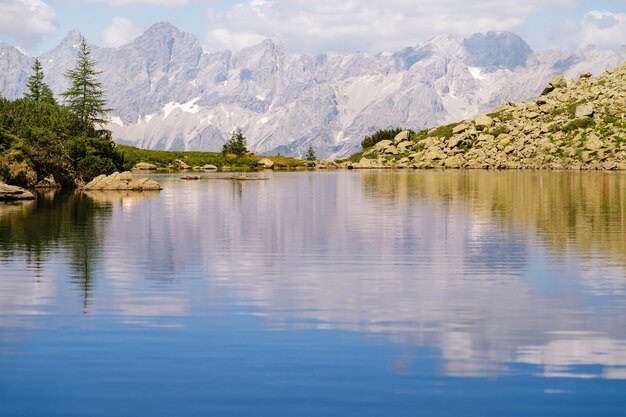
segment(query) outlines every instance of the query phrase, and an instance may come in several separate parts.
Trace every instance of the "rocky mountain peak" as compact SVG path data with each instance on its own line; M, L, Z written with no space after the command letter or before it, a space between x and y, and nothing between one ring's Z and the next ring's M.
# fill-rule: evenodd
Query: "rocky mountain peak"
M57 47L58 48L74 48L78 47L83 36L80 31L74 29L65 36Z
M472 65L477 67L488 68L496 68L500 67L513 68L525 65L528 58L533 52L527 43L517 35L511 32L501 31L490 31L486 33L476 33L464 39L463 43Z
M144 32L143 36L154 37L158 37L163 36L170 37L178 35L182 33L177 27L167 22L162 21L153 24L147 28Z

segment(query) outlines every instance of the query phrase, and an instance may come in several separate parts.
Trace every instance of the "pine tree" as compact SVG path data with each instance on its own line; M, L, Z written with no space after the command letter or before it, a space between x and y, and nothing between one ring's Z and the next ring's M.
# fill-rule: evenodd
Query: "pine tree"
M103 117L111 110L106 107L105 93L102 87L104 85L96 79L102 73L94 68L96 64L91 55L91 48L82 37L77 52L77 59L75 67L67 71L65 75L70 80L70 87L66 92L62 94L69 108L73 112L85 123L93 126L94 124L103 125L109 122Z
M54 96L52 91L47 84L44 83L42 87L40 102L50 104L56 105L58 104Z
M41 64L38 58L36 58L32 68L33 73L28 79L27 86L29 91L24 94L25 98L31 99L36 101L40 101L42 97L44 86L47 87L43 81L44 77Z
M232 134L230 139L223 145L222 152L224 155L229 154L234 154L240 156L247 153L247 148L246 141L245 137L241 128L237 128Z
M308 161L315 161L317 160L315 152L311 145L309 146L305 159Z

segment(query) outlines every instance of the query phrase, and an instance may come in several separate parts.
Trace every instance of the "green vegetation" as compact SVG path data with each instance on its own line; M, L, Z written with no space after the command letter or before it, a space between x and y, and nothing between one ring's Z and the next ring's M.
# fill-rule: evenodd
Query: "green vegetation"
M453 134L453 130L456 126L460 124L460 122L456 122L458 123L453 123L435 128L431 131L426 131L425 137L443 137L448 140Z
M362 148L365 149L371 147L384 140L393 140L397 134L405 129L397 128L395 129L390 129L380 130L371 135L364 138L361 144Z
M581 129L587 128L595 126L595 122L592 118L584 117L572 121L563 126L561 130L566 133L576 130Z
M110 132L95 126L104 122L100 117L107 111L103 108L104 102L101 98L104 92L99 90L100 84L92 77L98 74L93 69L94 62L90 60L88 48L83 40L79 49L77 68L82 68L84 94L80 100L72 91L77 89L73 82L79 80L78 73L68 72L68 76L77 75L72 81L73 85L65 95L68 99L68 106L58 105L45 81L40 62L36 59L32 74L28 80L28 90L24 98L11 101L0 97L0 180L9 183L26 187L31 187L51 174L61 186L72 187L87 181L100 174L109 174L123 167L123 158L116 151Z
M48 85L43 82L44 76L39 59L35 59L35 62L33 66L33 74L28 79L27 86L28 92L24 94L25 98L31 99L31 100L44 102L50 104L57 104L52 92Z
M245 137L241 128L237 128L232 134L230 139L224 143L222 150L222 154L225 156L231 154L241 157L247 153L247 145Z
M312 146L309 146L305 158L306 161L308 161L312 162L317 160L317 158L314 149L313 150Z
M102 83L97 80L97 76L102 73L95 70L95 62L91 57L91 51L84 38L82 38L77 51L77 59L75 67L67 71L66 76L70 82L70 88L62 94L70 110L78 116L86 126L95 125L104 125L108 121L103 117L111 110L106 108L106 102L104 98L105 93L102 87Z
M0 98L0 180L25 187L30 187L51 174L62 186L73 187L78 183L88 181L102 173L109 174L122 167L122 158L116 151L109 131L96 129L92 126L86 125L72 112L67 107L24 98L13 101Z
M509 132L509 130L506 125L501 125L499 126L498 126L494 129L486 132L486 134L493 135L494 137L498 137L501 134L508 134Z
M570 118L574 118L575 116L576 109L579 105L584 104L584 101L569 101L562 106L553 111L552 114L554 116L561 115L565 115Z
M124 157L124 169L129 169L139 162L144 162L152 164L164 169L176 165L175 160L181 160L191 166L200 167L207 164L211 164L220 168L226 166L230 166L235 168L250 169L257 168L258 161L263 158L267 158L273 161L277 168L292 168L303 167L306 165L304 161L283 156L258 156L250 154L245 154L240 156L230 153L225 155L220 152L188 151L175 151L147 150L125 145L117 145L116 149Z
M502 109L500 109L487 114L487 116L491 117L492 119L496 119L501 122L505 122L510 121L513 119L513 115L510 111L506 111Z

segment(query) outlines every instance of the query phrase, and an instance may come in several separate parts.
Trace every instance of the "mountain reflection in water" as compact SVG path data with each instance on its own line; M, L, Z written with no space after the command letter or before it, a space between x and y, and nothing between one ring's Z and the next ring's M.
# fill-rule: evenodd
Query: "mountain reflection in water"
M56 315L58 324L73 314L110 315L126 325L186 327L190 317L217 314L251 314L261 316L269 332L306 328L344 330L386 339L410 349L426 346L438 351L438 373L453 376L492 376L510 374L515 364L532 365L544 377L591 377L626 379L626 175L618 173L525 172L432 172L359 172L267 173L271 180L254 182L214 181L181 182L174 176L158 177L165 190L156 194L53 193L25 206L0 206L0 327L37 326L37 315ZM401 368L411 368L410 355L401 360Z

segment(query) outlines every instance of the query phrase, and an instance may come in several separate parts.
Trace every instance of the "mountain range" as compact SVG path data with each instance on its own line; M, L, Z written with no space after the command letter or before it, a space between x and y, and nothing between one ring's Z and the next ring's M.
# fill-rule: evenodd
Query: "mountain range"
M533 52L526 42L514 33L498 31L474 34L466 38L443 35L396 52L386 52L371 56L363 53L344 55L299 55L290 53L271 40L237 51L206 52L194 35L182 32L171 24L161 22L153 25L133 41L118 48L92 48L112 112L108 129L112 130L116 142L152 149L179 150L219 150L235 128L242 127L250 149L258 153L303 156L311 145L319 157L342 157L359 150L361 139L379 129L405 126L416 130L472 117L495 108L504 101L522 101L536 96L555 74L573 78L584 72L597 73L626 61L626 45L618 50L602 50L592 46L577 50ZM22 96L35 59L0 41L0 94L11 99ZM72 30L57 47L39 57L48 83L57 95L66 89L65 71L73 66L81 34Z

